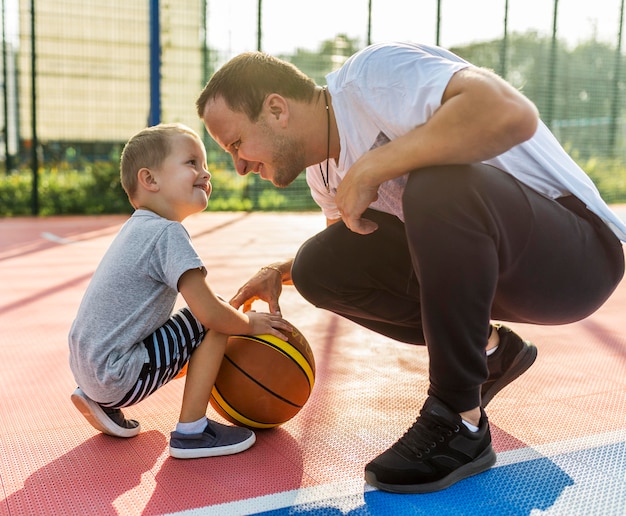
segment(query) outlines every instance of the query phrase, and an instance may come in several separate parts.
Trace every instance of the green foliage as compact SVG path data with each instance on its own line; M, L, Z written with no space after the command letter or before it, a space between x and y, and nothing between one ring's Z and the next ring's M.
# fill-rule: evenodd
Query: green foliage
M121 213L130 213L131 207L119 183L118 168L108 163L95 163L82 170L67 170L63 167L42 170L37 177L39 214L44 216L55 215ZM0 177L0 216L31 215L33 200L33 178L32 171L23 170Z
M86 167L85 173L89 179L85 186L86 197L84 205L85 209L83 213L88 214L121 213L128 213L132 212L132 208L124 191L120 182L118 164L114 165L108 162L98 162Z
M352 55L362 48L357 39L350 38L344 34L339 34L333 38L325 41L320 44L319 49L315 51L311 51L301 48L296 48L294 55L289 55L277 56L289 61L314 80L317 84L322 85L326 84L325 76L329 73L338 68Z
M626 141L623 111L626 69L622 62L623 56L612 46L593 39L570 49L565 43L534 32L511 33L506 39L475 43L451 50L477 65L492 69L518 88L536 104L542 117L557 138L597 185L604 199L611 203L626 202ZM71 148L54 163L48 161L38 177L40 215L73 214L129 213L132 209L119 183L118 168L120 144L112 148L107 161L94 163L76 158L75 149ZM290 211L318 209L311 197L303 173L288 188L278 189L253 173L241 178L232 169L230 158L218 145L205 135L213 189L207 210L224 211L281 210ZM359 48L359 41L339 35L321 44L318 52L299 49L291 56L283 56L321 84L325 84L325 75L335 69ZM5 175L0 174L0 216L30 215L32 202L32 172L25 170Z
M50 215L59 215L78 214L83 213L86 205L88 182L88 175L76 171L60 172L55 170L48 173L40 174L39 179L39 195L40 213L45 216Z
M40 215L101 214L131 213L132 208L120 184L118 166L108 162L97 162L86 166L81 170L71 170L65 165L41 171L38 177L38 202ZM297 211L318 209L311 197L303 174L288 188L278 189L268 182L261 180L254 174L242 177L223 166L210 166L213 189L207 211L249 211L253 210L276 211ZM23 170L6 175L0 175L0 216L23 216L32 214L32 171Z
M0 176L0 216L14 216L29 215L31 212L32 179L28 174L22 173L15 173L8 175Z
M626 202L626 169L624 164L614 159L606 159L592 157L580 165L587 173L596 185L605 200L610 203L622 203Z
M39 189L39 214L45 216L53 215L130 213L132 208L120 184L117 167L105 161L88 166L83 171L67 170L63 167L42 171L38 177ZM254 175L242 177L229 169L212 167L212 181L213 188L207 211L298 211L319 209L312 199L303 173L288 188L280 189ZM605 200L610 203L626 203L626 165L619 160L596 157L581 159L577 150L567 149L593 180ZM6 175L0 175L0 217L25 216L32 214L32 171L21 171Z

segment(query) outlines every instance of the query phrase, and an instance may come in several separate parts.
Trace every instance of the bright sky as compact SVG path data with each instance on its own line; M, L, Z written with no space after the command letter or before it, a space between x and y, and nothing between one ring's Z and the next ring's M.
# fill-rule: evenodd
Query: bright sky
M367 12L369 0L262 0L263 28L262 50L274 54L292 53L295 48L317 49L321 42L342 33L365 43L367 38ZM475 41L491 40L502 37L504 28L505 0L441 0L440 44L445 47L456 46ZM430 44L436 43L437 0L372 0L372 42L395 40L409 40ZM595 34L598 40L615 44L617 39L621 0L558 0L558 35L572 45L591 38ZM257 9L259 0L208 0L209 12L208 33L209 45L232 54L257 49ZM535 30L541 34L551 36L555 0L509 0L508 33Z

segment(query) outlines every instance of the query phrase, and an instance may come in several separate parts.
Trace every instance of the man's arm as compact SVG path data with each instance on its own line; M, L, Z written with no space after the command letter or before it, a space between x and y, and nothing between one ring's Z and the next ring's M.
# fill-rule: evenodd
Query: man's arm
M280 313L279 298L282 291L282 285L288 285L292 284L291 277L291 267L293 263L293 259L280 263L274 263L267 266L263 267L238 290L236 294L229 302L233 307L238 308L243 305L243 311L245 312L251 309L251 305L255 300L259 299L267 302L269 306L269 311L273 313ZM330 219L326 218L327 227L341 220L342 219Z
M346 226L358 233L369 233L376 229L373 223L360 218L362 213L376 198L379 185L384 181L398 177L410 171L428 166L475 163L493 158L532 137L536 131L539 120L537 110L533 103L505 81L487 70L472 67L461 70L453 75L444 92L441 106L428 121L385 145L372 150L360 157L349 170L337 189L336 202Z

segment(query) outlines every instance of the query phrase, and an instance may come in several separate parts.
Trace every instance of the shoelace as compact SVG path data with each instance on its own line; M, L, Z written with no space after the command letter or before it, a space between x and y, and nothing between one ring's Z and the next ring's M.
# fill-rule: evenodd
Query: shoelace
M455 425L444 419L430 414L424 414L419 416L415 422L405 433L403 437L398 440L394 447L399 453L408 458L421 458L460 430L459 425Z

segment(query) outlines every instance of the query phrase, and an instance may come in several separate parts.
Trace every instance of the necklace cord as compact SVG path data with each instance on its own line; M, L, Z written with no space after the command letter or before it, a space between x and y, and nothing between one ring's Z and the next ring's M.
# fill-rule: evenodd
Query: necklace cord
M329 106L326 87L325 85L322 90L324 96L327 118L327 141L326 164L326 174L323 173L321 163L319 165L320 174L322 178L325 187L328 193L330 193L329 176L329 165L330 143L330 119Z

